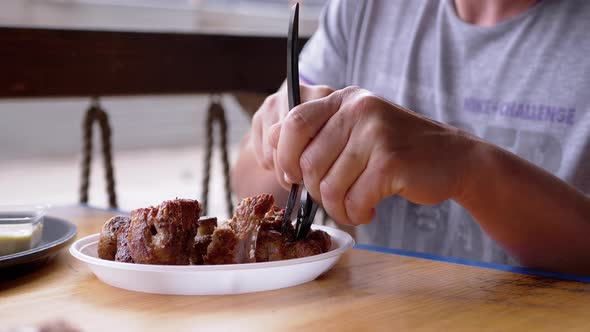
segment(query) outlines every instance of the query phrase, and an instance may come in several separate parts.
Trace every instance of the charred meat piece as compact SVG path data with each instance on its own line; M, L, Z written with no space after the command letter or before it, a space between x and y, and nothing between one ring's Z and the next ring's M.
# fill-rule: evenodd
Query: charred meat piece
M289 259L307 257L323 253L321 249L317 244L313 242L308 242L304 239L291 243L287 244L288 248L286 250L288 255L282 259Z
M146 264L185 265L190 264L190 256L197 231L197 224L201 211L201 206L196 200L178 199L163 202L158 206L132 210L128 240L131 257L135 263Z
M280 231L275 230L265 225L261 225L257 237L255 247L255 262L264 262L281 260L287 256L286 246L286 242Z
M129 245L128 234L129 236L130 222L120 228L117 234L117 249L115 257L115 261L129 263L134 263L134 262L131 256Z
M215 230L217 226L217 217L201 217L197 222L197 234L195 238L190 257L190 264L195 265L203 265L205 257L207 254L207 249L209 245L212 241L212 235Z
M234 216L229 223L230 227L235 230L237 234L242 234L251 233L259 224L264 218L267 213L274 205L274 197L269 194L260 194L260 195L249 197L242 200L236 209Z
M311 230L305 239L294 241L295 235L295 231L293 225L289 223L285 234L281 234L282 221L285 210L275 207L267 213L264 220L260 225L255 246L255 256L256 262L264 262L306 257L323 253L329 251L331 247L331 240L328 234L320 230Z
M217 226L217 218L215 217L201 217L197 222L197 235L200 236L209 235L213 234L214 231Z
M212 240L212 235L197 235L195 238L194 244L192 248L190 259L190 265L201 265L205 264L205 258L207 255L207 247L211 244Z
M331 240L330 236L326 232L319 230L311 230L305 238L290 244L290 250L287 258L300 258L320 254L329 251L331 247Z
M239 240L234 230L225 224L225 227L219 227L213 233L211 242L207 248L207 253L204 259L204 263L212 265L225 264L231 264L238 263L237 248Z
M115 260L117 249L117 245L119 230L122 228L126 228L129 224L130 218L123 216L115 216L107 221L102 227L98 244L98 256L103 259L110 260Z
M289 246L288 253L287 257L284 259L299 258L320 254L329 251L331 248L331 240L330 236L326 232L319 230L310 230L306 238L287 244Z
M296 241L292 241L292 237L283 236L280 232L273 229L267 229L261 225L256 242L255 256L257 262L273 261L305 257L320 254L329 251L331 247L331 241L329 235L323 231L319 230L311 230L306 238Z
M319 230L310 230L310 231L306 237L303 241L306 242L310 243L314 243L321 249L322 253L329 251L331 249L332 245L331 239L330 235L323 231Z
M268 194L263 194L247 198L241 201L236 210L235 214L226 227L221 227L216 229L212 236L212 241L208 248L205 260L206 264L221 264L244 263L253 262L254 258L251 252L253 248L253 240L259 225L263 221L266 214L273 206L274 202L273 196Z
M286 243L291 242L294 238L295 232L292 224L288 222L285 236L281 233L282 229L282 223L285 210L274 205L266 214L263 220L260 224L256 239L254 254L256 262L262 262L282 260L287 256L287 248Z
M262 194L244 199L238 206L234 217L230 221L230 225L234 230L238 239L235 252L236 263L246 263L255 261L253 253L254 245L254 239L259 226L264 219L267 213L274 205L274 197L269 194Z
M282 225L283 219L285 212L285 210L274 205L266 214L261 224L266 229L270 229L281 232L282 230ZM293 240L295 235L295 230L292 223L287 223L286 234L288 240Z

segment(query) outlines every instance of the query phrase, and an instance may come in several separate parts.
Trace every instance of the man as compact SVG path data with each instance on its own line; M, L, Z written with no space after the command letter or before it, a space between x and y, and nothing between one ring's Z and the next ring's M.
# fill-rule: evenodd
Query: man
M306 46L300 60L301 78L311 85L301 86L303 104L288 113L285 86L268 98L256 114L234 170L234 188L239 197L269 191L284 200L289 184L303 180L315 200L339 223L357 225L357 242L502 263L517 262L527 266L568 273L590 274L590 164L590 38L590 2L582 0L453 0L369 0L330 1L323 13L319 29Z

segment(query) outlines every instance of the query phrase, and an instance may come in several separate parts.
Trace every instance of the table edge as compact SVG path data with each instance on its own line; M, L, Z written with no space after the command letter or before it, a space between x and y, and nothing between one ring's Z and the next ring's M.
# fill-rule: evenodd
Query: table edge
M403 250L363 244L357 244L352 248L362 250L409 257L424 259L460 265L489 269L538 277L542 277L590 283L590 277L556 272L547 271L519 266L494 263L468 259L451 257L447 256Z

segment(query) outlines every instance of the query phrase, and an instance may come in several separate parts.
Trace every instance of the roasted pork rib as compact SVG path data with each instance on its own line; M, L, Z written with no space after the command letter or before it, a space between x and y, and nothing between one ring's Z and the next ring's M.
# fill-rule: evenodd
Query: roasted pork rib
M185 265L190 263L190 252L194 243L194 239L197 233L196 222L199 218L201 211L201 205L195 200L177 199L164 202L157 206L133 210L130 215L131 219L128 237L131 257L135 263L150 264Z
M272 195L266 194L259 195L247 198L241 201L237 208L233 218L224 227L220 227L212 234L212 241L208 248L205 260L205 264L225 264L246 263L253 262L255 258L251 254L255 232L266 213L274 206L274 199Z
M293 226L289 224L284 235L281 231L284 210L274 205L274 197L268 194L262 194L241 200L232 219L218 226L216 218L200 217L201 207L196 200L179 199L166 201L157 206L133 210L129 218L122 216L115 217L106 222L102 229L98 249L99 258L131 263L176 265L187 264L229 264L272 261L303 257L319 254L330 250L331 240L327 233L313 229L304 240L294 241L295 236Z

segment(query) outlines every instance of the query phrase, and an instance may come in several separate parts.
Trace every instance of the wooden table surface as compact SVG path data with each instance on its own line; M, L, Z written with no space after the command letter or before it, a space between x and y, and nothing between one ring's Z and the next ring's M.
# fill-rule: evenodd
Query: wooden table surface
M358 249L347 252L335 267L317 280L300 286L274 291L228 296L169 296L138 293L114 288L99 281L85 265L76 260L65 250L49 264L33 273L0 283L0 329L30 326L56 319L62 319L84 331L139 331L158 330L181 331L280 331L299 330L338 331L390 331L423 330L452 331L462 330L519 331L590 331L590 283L545 278L446 262ZM50 214L70 220L78 226L78 238L98 231L101 225L113 212L80 207L54 209Z

